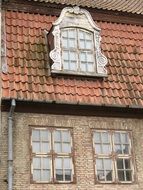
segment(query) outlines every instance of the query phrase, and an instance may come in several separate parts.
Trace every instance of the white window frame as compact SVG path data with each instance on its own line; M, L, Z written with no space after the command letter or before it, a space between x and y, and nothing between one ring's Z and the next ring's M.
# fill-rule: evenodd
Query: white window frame
M119 130L105 130L93 129L92 132L93 150L95 162L95 172L96 182L99 183L121 183L126 184L133 183L134 181L134 161L132 149L132 135L131 131ZM110 158L112 162L112 169L113 167L112 176L112 180L110 181L104 181L98 180L97 175L96 163L96 159L100 158L103 159ZM109 154L100 154L96 153L96 149L94 141L94 133L96 133L97 132L101 132L99 133L107 132L110 136L110 141L111 153ZM116 132L119 133L124 133L128 134L129 140L129 153L127 154L118 154L116 153L114 147L115 149L114 135ZM132 180L130 181L120 181L118 177L117 160L118 159L129 159L130 161L131 169L130 167L131 172L131 176Z
M31 179L32 183L66 183L74 183L75 178L74 175L74 170L73 155L74 157L73 148L73 142L72 129L67 128L63 128L47 127L32 127L31 130ZM49 157L51 159L50 168L50 172L51 176L49 181L34 180L33 177L33 169L34 171L33 162L33 158L35 158L36 157L41 157L39 158ZM32 141L32 131L35 131L33 130L46 131L50 132L50 141L49 139L50 145L50 149L48 153L44 152L33 152L33 150L32 143L36 141ZM54 145L54 132L56 131L68 131L70 134L70 145L71 151L70 153L66 153L60 152L59 153L55 152ZM56 174L55 159L59 157L60 158L70 158L71 160L71 168L69 170L71 169L71 180L67 181L63 180L56 180ZM41 171L44 168L40 168ZM63 170L65 169L63 168L62 168Z

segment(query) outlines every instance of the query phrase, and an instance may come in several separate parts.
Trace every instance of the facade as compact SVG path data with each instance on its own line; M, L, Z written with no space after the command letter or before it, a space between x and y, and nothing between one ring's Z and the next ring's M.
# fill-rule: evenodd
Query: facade
M119 0L113 1L78 1L30 0L11 0L2 2L2 40L1 47L2 51L1 58L1 119L0 142L0 178L1 190L80 190L103 190L143 190L143 164L142 160L143 154L143 78L143 43L143 5L141 0L135 1L123 1Z

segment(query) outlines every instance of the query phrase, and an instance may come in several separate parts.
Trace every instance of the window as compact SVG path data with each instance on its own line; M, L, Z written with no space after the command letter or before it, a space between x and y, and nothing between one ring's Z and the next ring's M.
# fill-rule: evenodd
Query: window
M32 162L31 166L32 172L32 178L34 182L40 182L38 183L45 182L43 183L54 182L62 182L66 183L73 182L73 174L74 176L73 163L72 142L71 131L67 129L39 128L32 128L31 144L32 148Z
M62 54L62 64L63 70L71 71L84 72L94 72L95 68L94 51L93 37L93 33L90 32L85 30L70 28L66 29L61 30L61 34Z
M101 53L100 44L101 37L100 34L100 30L93 20L89 12L85 10L78 7L68 7L63 9L59 18L53 23L53 29L49 32L48 37L48 43L50 48L51 68L51 72L54 73L75 74L77 75L100 76L107 76L107 71L105 67L107 63L107 58ZM54 44L51 42L54 41Z
M133 159L131 149L131 145L130 132L122 131L110 131L94 130L93 133L93 142L95 159L95 163L96 175L97 181L106 183L117 182L128 183L133 181Z

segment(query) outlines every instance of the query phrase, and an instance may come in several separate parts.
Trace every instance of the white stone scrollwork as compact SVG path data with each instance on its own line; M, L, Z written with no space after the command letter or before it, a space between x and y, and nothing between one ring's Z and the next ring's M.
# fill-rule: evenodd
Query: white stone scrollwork
M52 33L54 36L54 47L55 47L50 53L50 57L53 61L52 69L61 70L61 54L60 39L60 31L59 26L56 26L53 31Z

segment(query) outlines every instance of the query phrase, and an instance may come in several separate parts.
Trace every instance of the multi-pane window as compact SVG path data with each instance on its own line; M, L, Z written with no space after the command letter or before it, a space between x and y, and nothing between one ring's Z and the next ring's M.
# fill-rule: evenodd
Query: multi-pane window
M32 148L32 162L31 166L32 172L32 177L33 181L38 182L66 182L68 183L73 181L73 177L74 173L73 168L73 162L72 141L71 130L65 129L55 128L57 129L51 128L32 128L31 144Z
M62 53L62 60L63 60L62 64L63 70L71 71L75 71L81 73L88 72L90 73L95 72L95 63L94 46L93 41L94 43L93 37L93 33L82 29L76 28L67 28L69 29L65 29L61 30L61 35Z
M133 180L133 157L131 151L131 141L130 136L131 136L130 132L122 131L112 131L94 130L93 133L93 142L95 157L95 163L96 175L97 181L102 182L110 183L113 182L132 182Z

